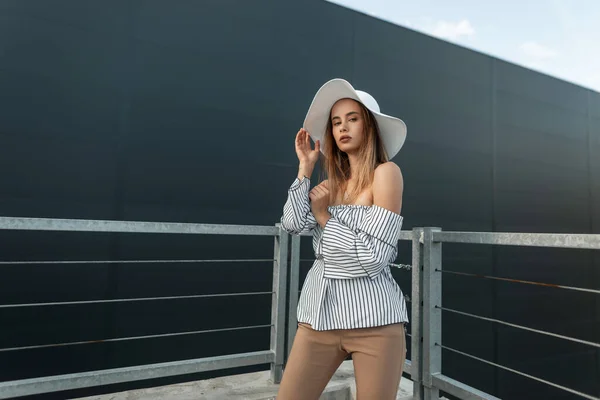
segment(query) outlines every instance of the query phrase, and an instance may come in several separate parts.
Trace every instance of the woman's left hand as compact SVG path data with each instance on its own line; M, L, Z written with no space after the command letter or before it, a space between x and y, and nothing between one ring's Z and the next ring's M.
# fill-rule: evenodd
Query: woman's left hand
M320 225L324 227L330 216L327 209L330 201L329 196L328 181L326 180L313 188L309 193L309 198L311 202L311 210L315 218Z

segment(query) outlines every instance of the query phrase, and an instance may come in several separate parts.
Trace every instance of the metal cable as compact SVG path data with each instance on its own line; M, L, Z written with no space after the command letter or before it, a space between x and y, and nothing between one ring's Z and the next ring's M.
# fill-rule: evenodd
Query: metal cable
M467 316L488 321L493 322L529 331L541 334L571 341L591 346L593 347L600 348L600 343L591 342L557 334L539 330L519 325L506 322L492 318L484 317L468 313L447 308L439 306L436 306L436 308L446 311Z
M53 264L129 264L163 263L210 263L233 262L274 262L274 259L215 259L211 260L95 260L63 261L58 261L54 260L48 261L0 261L0 265L20 265Z
M45 348L73 345L90 344L136 340L142 339L157 338L179 336L197 334L231 331L261 328L272 327L272 323L268 325L262 325L217 329L196 331L172 333L166 334L150 335L131 337L108 339L86 341L63 343L56 344L40 345L17 347L0 349L0 352L5 352L21 350L27 350Z
M175 296L141 298L119 299L98 300L78 301L57 302L45 303L35 303L13 304L0 305L0 309L11 308L33 307L46 306L77 305L75 304L97 304L106 303L129 302L145 301L164 300L190 299L199 298L223 297L240 296L245 296L258 295L273 294L273 292L248 292L244 293L225 293L201 295Z
M594 400L600 400L600 398L577 391L545 380L498 364L489 361L469 354L437 343L435 345L447 350L485 363L514 373L537 381L571 393L582 397L587 399Z
M476 274L446 270L435 269L437 271L450 274L468 276L488 279L504 281L518 283L534 285L546 287L558 288L571 290L578 291L600 294L600 290L574 287L566 286L562 285L552 284L530 281L498 277Z

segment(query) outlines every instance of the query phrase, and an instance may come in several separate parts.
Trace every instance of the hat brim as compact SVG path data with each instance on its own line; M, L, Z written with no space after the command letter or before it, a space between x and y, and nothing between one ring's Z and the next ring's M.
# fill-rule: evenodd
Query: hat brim
M397 154L404 144L407 132L407 128L405 123L401 119L387 115L372 109L362 102L359 95L349 82L342 79L334 79L325 83L317 92L310 106L304 121L303 127L306 129L314 141L320 140L321 146L321 150L325 155L324 140L331 109L336 102L345 98L349 98L357 101L366 106L372 113L378 124L380 136L389 159L391 159Z

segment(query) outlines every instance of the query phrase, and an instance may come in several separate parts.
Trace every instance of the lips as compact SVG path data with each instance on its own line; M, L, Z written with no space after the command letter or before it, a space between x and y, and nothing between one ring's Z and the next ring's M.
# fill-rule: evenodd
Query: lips
M345 135L340 138L340 142L345 143L351 140L351 137L347 135Z

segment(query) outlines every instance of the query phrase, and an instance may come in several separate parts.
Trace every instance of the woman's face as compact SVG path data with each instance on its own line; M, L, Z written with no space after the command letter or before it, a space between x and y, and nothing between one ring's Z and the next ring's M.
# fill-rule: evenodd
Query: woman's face
M364 121L359 104L355 101L351 99L342 99L335 103L331 110L330 116L332 125L332 132L336 143L339 149L346 153L352 153L357 151L363 143L364 137Z

